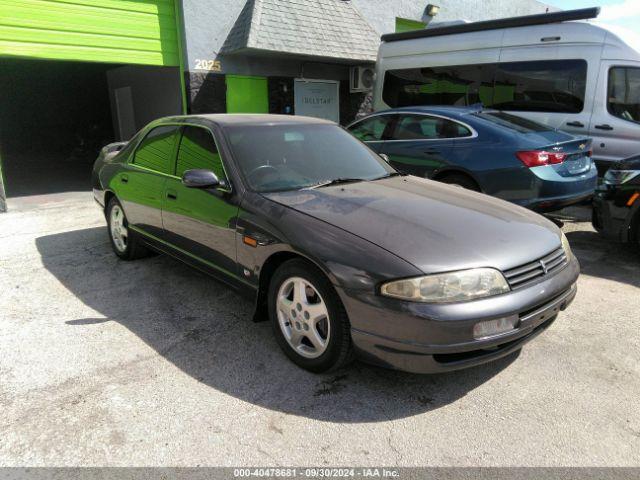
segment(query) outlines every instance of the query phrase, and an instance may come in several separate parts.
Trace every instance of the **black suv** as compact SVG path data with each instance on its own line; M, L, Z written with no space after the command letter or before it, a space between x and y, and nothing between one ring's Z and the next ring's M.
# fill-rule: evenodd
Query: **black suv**
M606 173L603 182L597 189L594 198L593 219L592 223L596 230L611 238L625 243L630 242L640 245L640 154L615 163Z

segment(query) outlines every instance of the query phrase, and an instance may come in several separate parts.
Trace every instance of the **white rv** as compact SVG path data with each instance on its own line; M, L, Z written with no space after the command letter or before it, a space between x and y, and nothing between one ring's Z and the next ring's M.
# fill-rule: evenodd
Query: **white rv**
M594 139L594 159L604 164L640 153L640 53L608 29L579 20L596 17L600 9L593 8L438 27L423 30L383 35L378 57L374 101L374 110L406 106L427 105L467 105L482 103L485 107L504 110L579 135L588 135Z

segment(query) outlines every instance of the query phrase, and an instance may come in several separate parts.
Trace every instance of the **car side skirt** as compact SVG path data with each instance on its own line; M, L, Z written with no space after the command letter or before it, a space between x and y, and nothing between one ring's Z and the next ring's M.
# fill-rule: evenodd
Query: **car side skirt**
M129 226L129 229L136 233L149 248L160 253L165 253L182 262L224 283L235 290L242 295L254 301L257 294L257 288L240 277L220 267L157 237L135 226Z

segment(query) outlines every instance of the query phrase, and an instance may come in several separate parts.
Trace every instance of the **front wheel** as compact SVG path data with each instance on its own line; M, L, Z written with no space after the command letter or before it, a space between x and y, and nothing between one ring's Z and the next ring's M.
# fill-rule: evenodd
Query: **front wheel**
M144 247L136 235L129 228L127 219L123 209L119 201L113 196L107 205L106 214L110 241L115 254L122 259L127 260L132 260L149 255L149 250Z
M270 319L275 337L285 354L300 367L317 373L338 369L351 361L353 355L351 341L349 320L342 304L335 290L324 274L313 265L305 261L295 259L286 262L277 269L270 283L268 297Z

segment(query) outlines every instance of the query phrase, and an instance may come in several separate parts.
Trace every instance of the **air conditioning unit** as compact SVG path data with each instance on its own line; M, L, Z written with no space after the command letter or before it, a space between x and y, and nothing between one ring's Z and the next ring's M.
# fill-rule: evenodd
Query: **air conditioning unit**
M350 93L359 92L367 92L372 90L374 82L374 67L355 66L357 67L351 67L350 72Z

